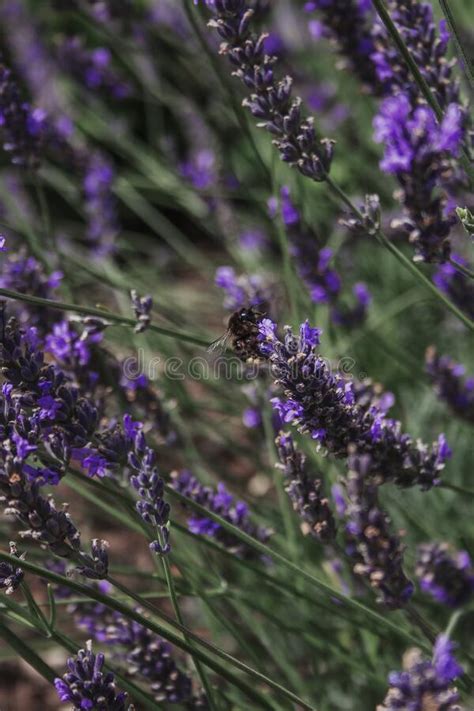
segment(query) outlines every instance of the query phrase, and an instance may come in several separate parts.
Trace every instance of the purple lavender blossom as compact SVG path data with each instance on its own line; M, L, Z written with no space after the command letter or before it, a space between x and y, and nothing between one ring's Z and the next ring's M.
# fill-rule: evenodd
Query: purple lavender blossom
M469 318L474 319L474 286L473 282L450 263L446 263L441 265L433 277L433 281L437 287L447 295ZM453 253L452 258L461 264L467 266L465 260L459 255Z
M3 138L3 149L10 155L13 164L31 168L37 168L40 162L41 146L44 136L46 114L42 110L32 108L28 103L22 100L18 86L10 70L2 63L0 57L0 132Z
M349 472L347 482L348 504L345 510L346 524L346 552L353 562L353 572L367 579L376 592L378 601L390 609L402 607L407 603L414 591L414 586L403 573L403 548L398 537L390 532L390 519L380 505L378 499L378 485L369 477L373 466L369 456L352 454L349 458Z
M209 26L215 29L222 39L220 53L227 55L234 68L234 73L251 93L249 98L244 100L244 104L259 122L259 126L264 128L272 134L274 144L278 149L282 160L294 166L304 175L316 181L323 181L330 168L333 151L333 142L328 139L318 140L312 118L302 116L300 98L292 99L292 78L287 76L280 80L275 77L273 68L277 57L265 54L265 34L258 35L251 33L250 26L254 12L247 0L215 0Z
M309 291L312 301L318 304L327 304L330 308L331 320L340 327L350 328L361 325L366 317L371 298L367 288L364 283L356 283L352 289L357 303L351 306L344 304L341 297L342 283L341 277L331 265L333 251L328 247L323 247L317 234L305 226L300 213L293 201L288 186L283 186L280 195L280 210L287 234L291 253L295 261L296 267L301 278ZM278 204L275 199L270 199L269 204L270 215L275 216Z
M231 311L237 311L243 307L254 306L259 306L264 313L268 310L268 305L272 298L271 290L265 282L265 280L260 274L252 275L243 274L238 277L233 267L227 266L221 266L216 270L215 281L215 285L225 291L224 308Z
M402 223L415 247L415 261L444 262L450 257L449 232L456 218L445 215L445 198L434 193L435 188L442 187L453 173L453 159L458 156L462 137L462 115L458 105L450 104L442 123L438 124L432 109L427 106L412 107L407 96L400 94L384 100L379 113L374 120L375 140L385 144L385 153L381 165L382 170L395 175L401 187L401 198L407 218Z
M216 159L213 151L208 148L202 148L194 153L187 161L181 163L179 167L182 175L188 181L198 190L204 191L209 189L215 184L217 177Z
M0 272L0 286L27 295L48 299L56 298L56 290L60 287L63 274L59 271L53 271L50 275L46 273L43 266L33 257L29 255L22 249L8 257L2 264ZM30 304L22 303L15 303L15 310L22 322L28 321L28 325L37 327L42 332L48 331L53 323L61 317L58 311L41 307L36 307Z
M276 440L276 444L280 463L276 465L283 471L285 480L285 489L296 511L303 521L302 527L303 533L308 533L323 542L328 542L335 538L336 532L335 520L329 505L329 500L324 496L322 480L311 478L306 470L306 458L304 454L296 449L292 436L288 433L281 432Z
M452 77L452 71L457 61L448 58L449 34L446 30L446 22L441 20L438 31L434 17L432 3L417 1L408 3L403 0L387 0L387 8L402 38L430 88L434 92L438 102L443 109L447 109L450 104L457 104L460 109L459 82ZM409 69L401 58L399 51L387 33L380 19L373 27L373 39L375 46L375 51L372 56L379 80L382 84L385 95L401 92L410 97L413 106L419 97L419 89L413 81Z
M458 703L460 699L457 689L452 686L452 682L463 673L463 669L459 665L453 655L454 646L447 637L440 635L435 642L433 660L423 659L421 652L417 649L411 650L404 656L404 670L400 672L392 672L389 676L389 690L382 704L378 707L376 711L406 711L411 708L415 711L431 708L435 711L459 711Z
M104 255L110 254L113 250L115 241L119 231L116 200L113 194L113 187L115 179L115 173L111 164L106 158L95 151L88 159L84 170L83 181L84 207L87 217L87 227L86 236L89 241L97 250L99 254Z
M10 595L19 587L23 580L24 575L23 571L20 567L16 567L7 561L0 561L0 589L5 591L5 595ZM14 542L10 542L10 555L15 556L21 561L24 557L24 554L20 555Z
M301 325L299 336L295 336L290 328L286 326L284 339L280 340L276 333L276 324L264 317L259 323L260 353L269 360L273 377L283 391L284 398L273 398L272 403L285 423L292 422L302 433L307 433L322 447L337 457L346 457L349 445L355 445L359 453L370 454L375 473L384 481L393 481L402 486L420 485L424 490L439 483L439 474L451 453L442 434L431 448L402 432L401 423L387 417L385 413L376 407L365 409L356 403L353 383L338 373L333 373L329 365L317 352L320 330L310 327L308 321Z
M435 391L439 398L446 403L451 410L466 421L474 423L474 377L464 378L465 370L464 366L456 363L447 356L439 356L434 347L429 347L426 353L426 369L431 379Z
M429 594L440 603L455 608L466 604L474 597L474 569L467 551L455 551L446 543L428 543L419 546L416 568L416 574L420 581L421 589Z
M151 310L153 306L153 301L151 296L147 295L140 297L135 289L132 289L130 293L133 309L137 323L134 329L135 333L141 333L150 327L151 320Z
M374 47L372 32L373 17L367 5L357 0L313 0L305 3L304 8L306 12L317 11L320 18L330 32L326 33L322 25L315 25L315 20L311 21L310 31L314 39L327 35L336 41L339 50L348 65L359 77L366 86L372 89L378 85L376 70L372 58Z
M166 555L171 549L169 542L169 521L170 507L164 498L164 483L159 474L156 462L156 455L146 444L142 429L137 429L133 441L133 447L128 455L128 464L135 472L130 478L131 483L138 493L140 498L136 505L137 510L144 522L156 529L157 537L150 545L150 549L158 555Z
M124 692L118 692L115 685L113 672L103 672L105 657L102 653L94 654L89 641L84 649L79 650L77 657L67 659L68 670L62 678L56 678L54 682L56 690L61 702L72 704L73 709L80 711L88 709L95 709L105 711L126 711L132 707L128 705L128 695Z
M91 49L85 47L82 38L78 36L65 37L57 49L57 55L60 67L81 82L88 89L95 91L101 91L116 100L124 99L131 94L131 87L117 72L112 66L112 56L109 49L104 47L98 47Z
M223 483L219 483L216 490L201 484L189 471L184 470L179 472L172 472L172 485L175 490L216 514L254 538L265 543L272 533L269 529L257 526L250 520L248 507L244 502L236 500L227 490ZM192 533L213 537L226 548L242 558L250 558L255 555L254 551L248 548L216 522L197 513L193 513L188 519L188 528Z
M173 657L173 650L170 644L136 622L128 619L101 604L89 604L76 605L74 609L74 619L78 627L86 631L88 635L101 644L105 644L113 648L116 661L134 678L147 684L156 702L160 704L164 702L171 704L184 703L189 710L207 707L202 701L198 703L198 697L194 697L191 678L180 668Z

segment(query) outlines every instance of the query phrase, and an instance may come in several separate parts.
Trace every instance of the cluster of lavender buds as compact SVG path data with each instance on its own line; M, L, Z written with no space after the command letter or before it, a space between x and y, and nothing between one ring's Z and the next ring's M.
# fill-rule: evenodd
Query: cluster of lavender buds
M179 472L172 472L172 486L176 491L211 511L262 543L266 543L272 534L271 529L257 526L250 520L248 506L242 501L236 500L227 490L223 483L218 484L217 491L210 487L202 485L189 471L184 470ZM232 534L228 532L218 523L202 515L196 513L188 518L188 528L193 534L211 536L230 551L243 558L251 558L255 555L254 551L249 549L238 539Z
M64 373L54 366L45 363L43 347L33 327L23 332L12 318L4 329L0 350L0 369L6 381L2 389L4 420L7 435L10 439L10 451L22 461L24 470L30 479L42 479L56 484L72 458L80 458L81 453L96 430L98 422L98 413L93 401L81 396L79 389L71 384ZM26 462L31 453L41 457L45 456L48 461L48 468L37 470Z
M91 556L80 549L80 533L72 521L65 504L61 510L57 509L51 496L47 498L41 495L38 483L29 483L22 470L22 464L18 457L10 454L2 458L0 469L0 502L5 505L5 514L13 516L27 528L19 533L22 538L35 541L58 556L73 559L77 562L77 570L87 578L100 579L107 577L108 567L107 544L103 541L93 540L92 545Z
M171 418L162 399L162 395L153 385L143 373L134 378L129 378L123 371L123 367L121 367L120 378L120 386L126 399L138 412L140 420L144 422L144 425L152 428L154 435L163 443L170 445L176 441L177 436L172 426Z
M194 152L187 160L183 161L179 164L179 169L182 176L194 186L197 190L204 191L215 185L217 178L217 174L216 157L214 151L208 148L202 148Z
M290 189L286 186L281 189L280 200L280 210L287 234L291 253L294 259L299 275L309 291L312 301L319 304L329 304L332 321L339 326L350 328L361 324L365 319L371 298L367 288L363 283L354 284L353 291L356 301L355 306L349 307L342 304L341 299L342 280L339 274L330 264L333 257L333 252L330 248L322 246L317 235L305 226L301 215L291 199ZM273 198L269 202L270 215L275 216L278 204L277 199Z
M0 589L5 591L5 594L10 595L18 588L23 580L24 574L22 569L13 565L6 561L0 561ZM20 561L23 559L25 554L19 555L17 549L15 542L10 542L10 555L18 557Z
M415 0L407 3L402 0L388 0L387 8L405 44L441 107L445 109L450 105L459 103L459 82L452 77L452 70L457 60L448 60L448 47L450 36L446 26L446 22L442 20L438 33L431 3ZM401 58L399 51L387 33L380 20L374 26L373 34L376 50L372 55L379 80L383 86L385 95L401 92L410 97L413 104L420 100L419 91L411 76L409 69Z
M135 289L132 289L130 293L133 311L137 320L137 324L134 329L136 333L142 333L148 328L151 322L151 310L153 306L153 301L151 296L147 295L140 297Z
M306 2L304 8L306 12L318 11L318 15L329 31L329 37L336 41L339 50L349 68L353 70L367 87L373 90L378 84L378 79L372 56L375 50L372 28L373 18L369 11L370 3L365 0L312 0ZM310 30L313 37L320 36L326 34L321 24L316 21L311 21Z
M346 520L346 552L354 563L353 571L357 575L363 576L376 591L378 601L393 610L406 604L413 592L414 586L407 578L403 570L403 548L398 537L390 532L390 519L378 502L378 486L370 477L372 466L369 456L352 454L349 458L349 471L347 481L348 504L345 512Z
M303 520L302 530L324 542L334 539L336 532L336 524L328 500L322 492L323 485L320 479L311 478L306 470L306 458L304 454L296 449L292 436L288 433L281 432L276 440L276 444L280 463L276 465L283 471L285 480L285 489L293 505L294 509Z
M46 273L43 266L33 257L28 255L25 250L21 249L3 261L0 272L0 287L13 290L25 295L30 295L48 299L54 299L56 290L60 285L63 276L61 272L55 270L50 274ZM58 320L60 312L26 303L14 302L15 311L21 322L27 322L31 326L37 327L41 333L48 331L52 324Z
M301 325L299 335L295 336L290 328L286 327L283 341L276 335L276 324L265 318L259 322L260 355L269 360L273 377L283 391L285 398L272 398L272 405L278 410L283 421L296 425L301 432L307 433L329 453L337 457L346 457L349 445L354 445L359 453L371 455L372 473L384 481L393 481L401 486L412 486L418 484L423 490L439 483L439 475L451 453L442 434L432 448L402 432L401 423L387 417L385 412L377 407L364 408L356 403L353 383L338 372L332 372L332 368L317 352L320 334L320 329L310 327L308 321Z
M429 347L426 353L426 370L432 381L436 393L440 399L444 401L453 412L466 421L474 423L474 377L465 378L465 369L463 365L455 363L449 356L439 356L434 347Z
M258 306L262 312L267 313L272 299L272 291L262 275L253 275L243 274L238 277L233 267L228 266L223 266L216 269L215 284L225 291L224 308L231 311L236 311L243 307Z
M87 225L86 236L89 242L93 245L100 255L110 254L114 249L115 241L119 231L116 200L113 194L113 186L115 179L115 172L110 162L102 155L94 151L88 158L84 167L82 180L85 212L87 217Z
M449 297L452 302L471 319L474 319L474 283L451 263L441 264L432 278L436 286ZM461 265L466 266L465 260L457 254L453 254L452 258Z
M190 711L207 708L204 697L193 695L191 678L180 668L173 657L171 645L135 621L130 620L100 604L70 606L69 610L74 610L74 618L76 625L98 642L111 647L114 652L114 659L127 670L128 674L140 681L146 682L157 703L182 704Z
M105 656L101 653L95 654L92 650L92 644L88 642L85 649L80 650L75 658L68 658L67 663L68 670L62 678L56 678L54 683L61 702L72 704L73 710L82 711L92 709L99 711L131 711L132 707L128 705L128 695L124 692L118 692L114 682L114 673L103 671Z
M134 447L128 457L128 463L136 473L131 476L130 482L139 494L140 498L136 505L137 510L145 523L152 525L157 532L157 539L150 544L150 550L159 555L165 555L170 551L169 536L169 520L170 506L164 499L164 484L159 474L156 464L156 455L146 444L142 430L138 430L134 439Z
M333 153L333 142L328 139L318 139L312 117L303 117L301 110L301 102L300 98L292 99L292 78L287 76L280 80L275 77L273 67L278 58L265 54L265 34L257 35L251 32L250 25L254 12L247 0L216 0L212 5L213 17L209 23L217 32L223 40L220 50L221 54L227 55L234 68L234 73L252 93L243 103L259 122L259 126L270 132L274 138L273 143L278 148L282 160L294 166L304 175L316 181L323 181L329 171Z
M11 71L2 61L0 56L0 130L3 140L3 149L10 154L12 163L30 168L35 168L39 165L42 141L44 136L45 113L39 109L34 109L26 102L22 100L20 91Z
M453 158L458 158L462 136L462 113L457 105L450 105L442 122L438 124L432 109L424 105L413 108L408 97L402 93L386 99L382 104L379 113L374 120L375 139L385 144L385 152L381 165L382 170L395 175L401 187L400 195L406 214L402 224L415 248L415 260L430 262L445 262L450 256L449 232L456 218L446 213L445 198L435 192L435 188L444 187L454 176Z
M418 556L416 566L416 574L420 581L421 589L429 594L439 602L450 607L458 607L466 604L474 597L474 570L469 555L466 551L458 551L452 550L448 543L435 543L422 544L418 549Z
M115 99L123 99L129 96L132 88L122 79L111 65L112 57L109 49L102 47L91 49L85 47L82 38L78 36L71 36L63 39L58 48L57 55L60 67L84 84L87 89L101 90Z
M462 711L458 705L460 698L456 689L452 686L452 682L464 672L453 655L454 646L447 637L440 635L435 642L433 660L424 659L420 650L416 649L409 650L404 657L404 670L400 672L392 672L389 676L389 690L382 704L377 707L377 711L418 711L433 709L433 711Z

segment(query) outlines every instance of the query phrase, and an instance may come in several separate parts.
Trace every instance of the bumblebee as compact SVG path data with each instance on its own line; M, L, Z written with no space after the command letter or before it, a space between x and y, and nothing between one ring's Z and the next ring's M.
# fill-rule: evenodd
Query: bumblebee
M237 355L244 361L251 359L259 358L258 324L265 315L265 313L259 311L253 306L241 309L233 313L229 319L227 329L223 336L212 343L208 348L209 351L220 349L224 350L229 342Z

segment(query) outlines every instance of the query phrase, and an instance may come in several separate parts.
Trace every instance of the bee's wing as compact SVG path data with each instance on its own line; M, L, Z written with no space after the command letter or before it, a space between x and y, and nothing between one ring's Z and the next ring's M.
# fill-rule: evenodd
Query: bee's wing
M223 351L226 347L227 342L230 336L230 331L226 331L223 335L214 341L208 346L207 351L212 352L219 350L219 351Z

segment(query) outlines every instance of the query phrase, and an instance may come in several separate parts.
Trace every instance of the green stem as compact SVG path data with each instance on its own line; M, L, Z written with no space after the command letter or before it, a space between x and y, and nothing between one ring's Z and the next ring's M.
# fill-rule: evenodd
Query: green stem
M404 267L414 275L419 282L446 307L470 330L474 332L474 323L454 304L443 294L435 286L415 265L412 261L401 252L386 236L380 228L375 234L379 242L391 252ZM363 219L363 215L341 188L327 175L326 180L329 187L354 214L361 219Z
M443 119L443 112L438 102L412 56L399 32L388 11L383 0L372 0L374 6L386 29L409 68L413 76L428 104L430 105L439 121Z
M236 118L241 130L247 138L256 156L269 185L272 183L271 176L268 169L259 152L253 136L248 124L246 116L236 98L233 90L228 81L227 76L222 70L219 61L209 47L196 19L194 13L195 11L188 0L182 0L183 7L186 15L192 27L203 50L208 58L217 77L224 89L231 103Z
M162 556L162 562L169 593L176 619L183 628L185 627L178 600L169 561L167 556ZM200 661L193 655L193 659L195 666L203 687L206 693L207 700L211 711L218 711L214 701L212 688L204 668ZM183 634L185 639L194 651L194 646L187 634Z
M107 580L115 587L125 594L127 594L141 606L158 616L182 633L183 637L188 636L191 641L203 647L238 669L246 673L264 683L271 688L294 703L298 704L304 709L310 711L314 711L313 707L307 704L295 694L281 685L270 679L260 672L250 667L236 658L197 636L188 629L179 623L177 623L167 615L153 605L143 599L118 581L108 576ZM201 654L200 650L195 649L193 653L197 656ZM192 656L192 648L187 641L189 652Z
M48 636L50 635L50 628L47 620L44 614L37 604L27 583L23 581L20 586L26 601L32 617L37 619L40 626L43 632Z
M37 655L35 651L15 634L0 620L0 635L11 648L19 655L46 680L52 684L57 677L56 672L50 667Z
M52 300L25 294L4 288L0 288L0 295L9 298L53 309L94 316L117 324L126 325L134 327L137 324L135 319L122 316L104 309L84 306ZM206 347L210 344L200 337L160 327L152 323L148 329L161 335L197 345Z
M259 541L255 539L206 508L178 492L169 485L165 485L165 491L172 497L177 499L188 508L194 509L204 517L210 518L251 548L257 551L263 556L274 560L298 576L304 579L329 597L335 598L344 604L360 612L374 620L381 626L388 627L399 635L403 636L416 644L421 644L419 640L415 638L408 632L401 628L399 624L390 621L382 615L369 608L362 603L335 589L318 578Z
M438 488L446 489L467 496L474 497L474 490L465 489L464 487L459 486L445 482L442 482Z
M474 89L474 75L472 59L469 57L462 44L455 19L447 0L439 0L440 5L446 19L452 37L453 37L460 60L459 64L464 72L469 86L472 92Z
M87 596L115 611L136 622L152 632L166 639L179 648L192 655L193 651L187 642L168 628L149 618L145 617L135 609L115 599L111 596L59 574L25 560L21 562L23 569L59 585L63 585L79 594ZM261 707L273 711L273 707L261 693L238 677L225 666L218 662L200 649L195 649L194 653L204 664L259 703ZM289 697L307 711L314 711L313 707L307 704L290 692L268 678L201 639L187 630L187 632L194 641L205 647L211 649L212 653L224 658L229 662L255 679L273 688L278 688L279 692ZM150 607L144 600L109 577L109 582L144 607ZM159 615L171 626L182 632L180 625L159 610L153 608L154 616ZM18 564L18 558L0 550L0 560L5 560L12 564Z
M474 280L474 272L468 268L464 265L458 262L451 257L448 262L456 269L467 277Z

